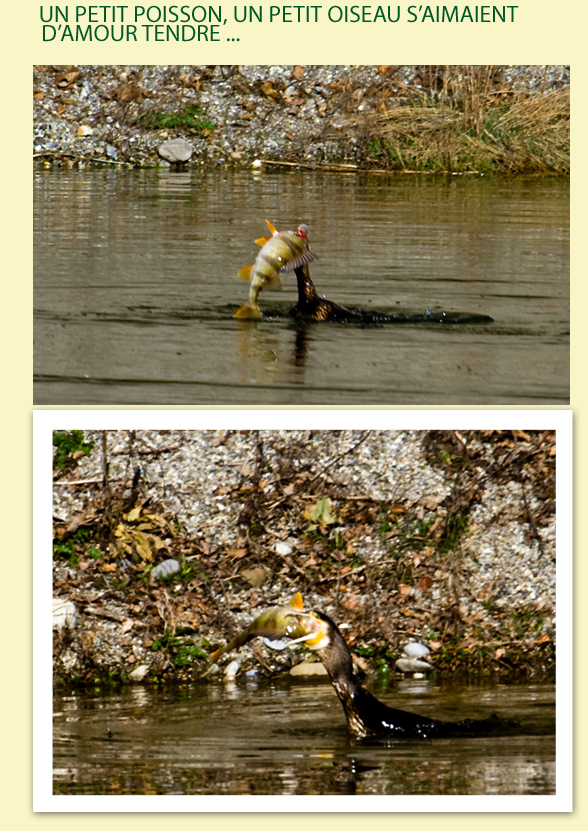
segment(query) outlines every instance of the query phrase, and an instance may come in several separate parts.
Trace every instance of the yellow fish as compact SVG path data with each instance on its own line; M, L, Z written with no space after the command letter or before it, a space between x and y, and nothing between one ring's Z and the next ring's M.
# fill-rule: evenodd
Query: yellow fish
M280 636L285 636L299 640L308 640L317 634L319 627L318 623L314 626L309 620L310 615L302 613L303 601L301 593L296 593L287 605L270 608L254 619L252 623L243 630L225 646L217 650L210 655L210 661L215 662L223 655L232 650L238 648L253 638L258 637L276 638ZM302 624L296 619L300 614L305 618Z
M236 312L235 317L239 319L257 319L262 316L257 303L258 294L265 288L270 286L281 288L279 277L279 272L289 272L318 258L309 249L307 239L307 225L300 225L297 232L288 231L280 232L266 219L267 224L273 236L259 238L256 242L262 246L253 265L245 267L239 271L239 276L246 280L251 280L248 301Z

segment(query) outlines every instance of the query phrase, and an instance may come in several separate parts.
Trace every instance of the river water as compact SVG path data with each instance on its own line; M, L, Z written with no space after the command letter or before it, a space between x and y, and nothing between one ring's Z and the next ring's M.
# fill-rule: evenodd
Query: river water
M182 174L163 170L39 170L34 172L34 400L36 404L153 404L216 405L335 404L561 404L569 401L569 182L561 177L384 176L315 172L202 171L198 167ZM232 316L249 291L236 272L256 256L255 238L266 233L265 217L284 230L304 221L309 223L311 246L320 259L310 269L319 293L342 305L387 313L441 311L490 315L495 321L487 324L423 322L364 326L343 323L299 324L286 314L297 298L294 275L283 276L284 293L262 293L262 321L237 321Z
M229 684L199 684L163 690L136 687L114 694L55 695L54 702L54 794L258 794L263 795L346 794L553 794L555 790L555 688L551 685L478 686L450 685L437 686L430 680L402 679L391 689L374 690L389 705L449 720L487 716L493 712L520 722L520 728L508 735L415 740L361 741L349 736L341 706L328 680L297 682L285 680Z

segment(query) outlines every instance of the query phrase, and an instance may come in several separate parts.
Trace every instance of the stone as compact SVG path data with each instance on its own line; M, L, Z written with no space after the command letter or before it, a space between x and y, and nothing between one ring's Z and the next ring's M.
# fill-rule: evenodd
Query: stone
M321 662L303 662L290 669L289 674L296 677L317 676L328 675L327 671Z
M158 147L158 152L161 157L173 164L184 163L189 160L193 153L193 148L190 143L181 138L177 138L166 141Z
M149 666L142 664L137 667L130 673L128 677L130 681L136 682L140 682L144 679L147 674L149 670Z
M176 559L167 559L152 569L150 576L150 582L155 582L169 577L172 575L181 571L181 565Z
M400 672L407 673L423 673L432 671L434 667L430 664L424 661L415 659L406 659L402 658L397 660L395 666Z
M72 628L76 626L79 620L79 616L75 604L70 601L58 598L53 598L52 623L53 629L60 629L67 625Z

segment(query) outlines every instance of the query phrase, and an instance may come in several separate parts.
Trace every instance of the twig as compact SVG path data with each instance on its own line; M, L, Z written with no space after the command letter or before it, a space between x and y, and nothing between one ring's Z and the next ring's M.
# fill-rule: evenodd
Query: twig
M53 156L52 159L62 158L76 162L89 162L87 161L102 163L120 165L127 164L127 161L121 161L106 159L102 159L90 157L79 157L67 155L61 156ZM50 152L41 152L39 153L34 153L33 158L52 156Z
M113 610L109 610L103 609L87 606L84 611L86 613L116 621L117 622L122 622L127 615L121 612Z
M321 163L323 164L311 163L295 162L268 160L260 159L259 161L265 165L284 166L314 170L322 170L334 172L350 172L384 174L398 172L385 169L365 168L361 168L355 165L335 164ZM428 173L431 171L422 171Z
M368 430L357 443L350 448L340 454L313 477L307 485L307 488L315 482L318 477L322 475L331 467L347 455L357 449L368 437L372 431Z
M54 485L65 486L72 486L92 484L103 484L104 480L103 477L98 479L72 480L57 480L53 482ZM120 479L111 479L110 482L121 482L126 480L118 478Z

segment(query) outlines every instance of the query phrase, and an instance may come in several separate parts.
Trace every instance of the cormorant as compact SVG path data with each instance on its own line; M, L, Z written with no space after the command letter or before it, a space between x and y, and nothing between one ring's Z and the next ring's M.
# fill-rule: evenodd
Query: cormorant
M467 719L456 722L447 722L389 707L381 702L361 685L353 674L351 654L337 626L327 615L319 612L310 612L302 615L309 620L309 631L317 632L315 638L306 640L305 646L316 652L325 667L344 710L349 730L354 735L360 737L434 737L495 732L516 726L511 722L506 722L495 715L483 720Z
M220 648L209 657L212 662L231 650L258 636L275 638L281 636L294 639L291 643L300 642L316 653L329 674L333 687L343 706L349 730L354 735L361 738L368 737L426 737L481 734L501 732L517 726L515 722L505 721L494 715L482 720L466 719L456 722L448 722L409 712L392 708L381 702L360 684L353 674L352 658L346 643L336 625L327 615L315 611L303 612L302 596L297 592L288 604L270 609L260 615L225 647Z
M298 302L288 313L295 318L312 321L344 321L356 319L361 316L340 306L333 302L319 296L310 277L308 265L305 264L295 269L298 288Z

